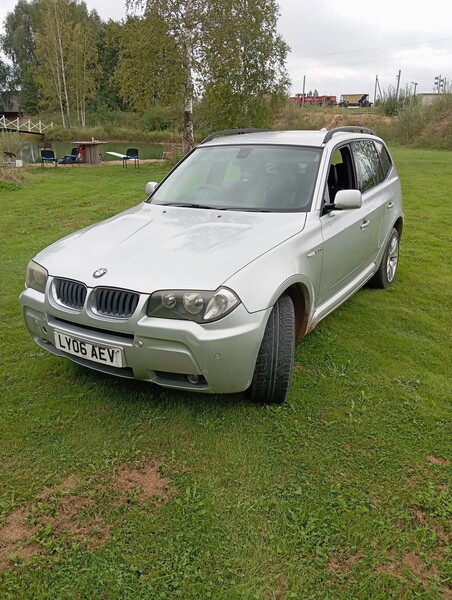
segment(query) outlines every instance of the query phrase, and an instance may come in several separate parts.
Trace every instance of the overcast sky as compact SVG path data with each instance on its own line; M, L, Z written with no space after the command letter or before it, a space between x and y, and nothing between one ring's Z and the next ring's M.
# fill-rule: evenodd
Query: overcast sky
M279 0L281 11L279 31L291 48L287 64L292 84L291 93L302 92L303 79L306 75L306 91L317 89L320 94L339 96L346 93L368 93L373 101L377 74L381 90L396 86L398 73L401 69L400 85L403 89L407 85L413 89L412 81L417 83L417 92L433 92L434 76L441 75L452 82L452 1L445 0L360 0ZM125 2L118 0L85 0L89 10L95 8L103 20L122 20L125 16ZM13 10L18 0L0 0L0 23L2 24L7 13Z

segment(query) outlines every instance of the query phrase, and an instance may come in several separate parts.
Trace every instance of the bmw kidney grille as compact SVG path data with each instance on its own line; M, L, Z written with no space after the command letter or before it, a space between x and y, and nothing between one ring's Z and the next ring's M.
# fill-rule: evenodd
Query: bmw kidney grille
M134 312L138 304L139 298L139 294L131 291L113 288L96 288L91 297L91 307L97 314L108 317L119 318L129 318ZM85 285L76 281L58 278L54 280L54 294L57 301L62 305L75 310L80 310L84 307L87 296L87 289Z

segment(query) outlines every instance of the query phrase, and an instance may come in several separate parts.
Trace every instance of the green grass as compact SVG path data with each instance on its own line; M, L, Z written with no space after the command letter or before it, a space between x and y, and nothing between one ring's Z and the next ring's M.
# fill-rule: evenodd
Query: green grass
M451 347L451 210L449 198L452 175L452 153L394 148L393 154L402 179L406 217L399 272L395 285L387 291L363 289L298 344L293 386L287 403L280 407L259 407L242 398L179 393L101 375L46 353L33 343L22 322L18 302L27 261L44 246L80 227L112 215L142 199L145 182L163 177L162 166L144 165L138 170L117 167L29 169L22 185L0 190L1 255L0 534L0 597L14 599L216 598L225 599L448 598L451 593L451 388L450 381ZM167 501L139 500L140 488L130 491L125 502L120 502L113 474L125 465L135 470L155 462L171 488ZM30 544L2 559L6 527L19 507L26 507ZM65 492L57 487L71 475L79 478L68 499L80 510L62 526L56 521ZM20 556L34 546L40 551L28 560ZM94 544L98 530L109 534Z

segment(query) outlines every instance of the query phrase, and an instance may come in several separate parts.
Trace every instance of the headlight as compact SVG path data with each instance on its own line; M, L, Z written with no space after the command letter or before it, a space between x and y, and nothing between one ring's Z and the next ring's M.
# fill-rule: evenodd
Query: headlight
M149 299L147 310L147 315L153 317L177 319L192 320L199 323L211 322L219 319L230 313L240 302L239 298L230 290L226 288L221 288L214 292L206 291L180 291L167 290L155 292Z
M37 263L32 260L29 263L27 267L26 278L26 286L35 290L39 292L44 293L48 276L47 270Z

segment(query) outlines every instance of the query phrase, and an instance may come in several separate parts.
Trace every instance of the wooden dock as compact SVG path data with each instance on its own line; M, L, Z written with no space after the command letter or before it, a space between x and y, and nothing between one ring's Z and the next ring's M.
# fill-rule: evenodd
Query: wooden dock
M8 120L4 115L0 117L0 131L15 131L21 133L29 133L33 134L42 135L46 129L53 129L53 122L48 125L43 125L45 124L40 121L34 124L30 119L26 120L22 120L18 118L12 120Z

